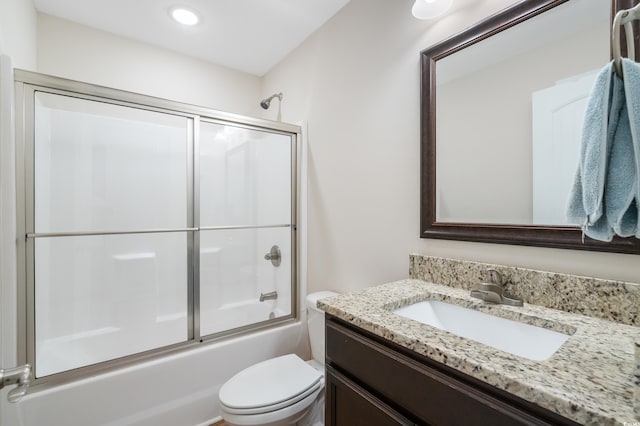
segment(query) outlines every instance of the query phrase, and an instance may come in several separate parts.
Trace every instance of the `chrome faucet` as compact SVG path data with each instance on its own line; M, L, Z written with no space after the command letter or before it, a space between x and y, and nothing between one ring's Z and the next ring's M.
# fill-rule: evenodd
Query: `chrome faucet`
M486 269L487 277L487 282L479 283L477 288L471 291L470 296L490 303L503 304L514 306L523 306L523 300L507 295L504 290L503 279L499 271L492 269Z
M262 302L266 300L273 300L277 299L278 295L277 296L277 291L274 291L266 293L261 293L259 299L260 302Z

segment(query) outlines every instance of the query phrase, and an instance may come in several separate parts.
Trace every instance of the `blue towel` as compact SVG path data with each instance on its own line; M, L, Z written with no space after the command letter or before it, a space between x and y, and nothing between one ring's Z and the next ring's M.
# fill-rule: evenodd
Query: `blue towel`
M604 184L606 173L607 159L610 151L609 112L611 110L614 75L612 63L608 63L598 74L588 99L585 115L580 156L573 186L567 207L567 218L569 222L582 225L583 232L593 238L608 241L613 238L613 230L609 227L604 214Z
M624 83L616 74L613 81L612 105L609 117L609 125L611 141L604 192L605 213L609 225L615 234L624 237L635 236L637 224L637 213L635 209L635 189L636 173L634 155L634 145L630 125L625 90L629 79L626 75Z
M594 239L610 242L614 235L626 237L640 235L638 224L638 179L640 175L640 101L640 66L627 59L622 59L624 81L615 74L613 63L607 64L599 73L588 100L584 123L581 149L578 167L567 207L567 219L572 223L581 224L584 234Z
M635 237L640 239L640 64L627 59L623 58L622 62L624 81L626 103L628 111L629 124L633 147L633 153L635 177L634 188L634 200L625 216L629 216L633 215L636 225Z

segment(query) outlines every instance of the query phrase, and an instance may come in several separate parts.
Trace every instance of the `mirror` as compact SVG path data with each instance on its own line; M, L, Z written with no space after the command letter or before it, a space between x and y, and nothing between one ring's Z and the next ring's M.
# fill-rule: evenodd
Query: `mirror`
M640 240L619 238L609 243L583 238L578 226L566 222L564 211L577 166L583 117L589 92L597 73L610 58L611 21L617 10L633 7L639 0L534 0L521 2L422 52L421 133L421 237L634 253L640 253Z

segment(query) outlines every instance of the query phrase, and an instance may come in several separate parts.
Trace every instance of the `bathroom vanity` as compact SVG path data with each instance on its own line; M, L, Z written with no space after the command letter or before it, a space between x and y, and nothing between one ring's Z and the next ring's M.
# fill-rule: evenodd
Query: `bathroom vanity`
M418 424L441 425L462 425L467 424L492 426L507 425L578 425L572 421L484 383L439 363L348 324L332 316L328 316L326 323L327 355L326 392L326 425L409 425Z
M518 307L488 304L471 298L467 290L409 279L319 301L319 305L326 313L326 425L466 425L610 425L638 422L635 397L640 387L634 380L637 369L635 342L640 339L640 328L533 305ZM396 309L425 300L437 300L568 334L569 338L548 359L534 360L512 354L393 313Z

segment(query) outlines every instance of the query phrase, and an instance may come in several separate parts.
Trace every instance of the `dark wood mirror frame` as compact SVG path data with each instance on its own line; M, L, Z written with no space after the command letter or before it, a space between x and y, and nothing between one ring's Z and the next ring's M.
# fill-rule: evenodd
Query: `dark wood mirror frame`
M600 242L583 236L580 228L568 226L508 225L473 223L453 223L436 221L436 87L436 61L544 12L570 0L531 0L520 2L437 44L421 52L421 238L428 238L535 246L584 250L640 254L640 240L635 238L616 238L611 242ZM617 11L630 8L638 4L640 0L611 0L611 23ZM634 30L636 53L636 58L640 58L640 36L639 25L635 25ZM626 46L622 32L622 47Z

